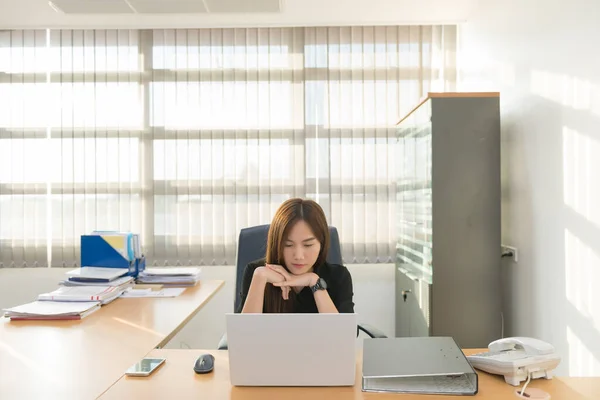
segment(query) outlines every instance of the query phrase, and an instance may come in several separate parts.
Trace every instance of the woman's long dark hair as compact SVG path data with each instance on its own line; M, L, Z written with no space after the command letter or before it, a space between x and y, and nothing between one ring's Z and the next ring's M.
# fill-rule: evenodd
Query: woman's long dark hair
M269 229L266 250L266 263L271 264L279 264L289 271L285 263L283 253L284 243L288 236L291 229L301 219L307 223L321 246L319 254L314 266L316 268L325 262L330 241L328 224L324 213L319 204L312 200L306 200L298 198L293 198L284 202L276 212ZM295 292L291 289L288 301L283 300L280 288L267 284L265 291L263 313L286 313L293 312L295 297Z

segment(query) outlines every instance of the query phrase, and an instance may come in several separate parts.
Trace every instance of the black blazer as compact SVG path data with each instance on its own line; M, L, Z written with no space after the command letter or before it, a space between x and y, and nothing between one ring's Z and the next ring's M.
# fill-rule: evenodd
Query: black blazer
M326 263L315 268L314 271L318 276L324 279L327 285L327 291L337 309L340 313L354 313L353 292L352 278L347 268L341 265ZM294 298L294 312L299 313L319 313L310 287L304 287ZM240 295L241 301L236 313L241 313L246 300L254 272L259 266L264 266L266 262L264 258L250 263L246 267L243 275Z

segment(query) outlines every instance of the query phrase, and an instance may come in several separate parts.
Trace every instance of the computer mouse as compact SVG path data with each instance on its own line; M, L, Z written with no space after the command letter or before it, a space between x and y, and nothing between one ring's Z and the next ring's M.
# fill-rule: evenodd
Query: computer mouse
M212 371L214 367L214 356L210 354L203 354L199 356L194 365L194 371L199 374L203 374L208 373Z

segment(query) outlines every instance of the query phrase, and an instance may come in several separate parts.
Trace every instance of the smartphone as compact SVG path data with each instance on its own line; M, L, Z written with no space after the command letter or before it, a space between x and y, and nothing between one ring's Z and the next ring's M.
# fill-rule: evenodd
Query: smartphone
M161 366L167 360L164 358L145 358L128 368L125 374L129 376L148 376Z

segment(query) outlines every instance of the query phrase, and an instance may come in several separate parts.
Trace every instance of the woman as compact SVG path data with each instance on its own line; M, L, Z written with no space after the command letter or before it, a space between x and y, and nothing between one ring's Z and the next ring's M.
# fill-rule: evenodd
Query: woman
M344 266L326 263L329 244L329 231L325 215L321 207L314 201L295 198L284 202L277 211L270 226L267 242L266 258L250 263L245 269L242 281L241 308L238 312L249 313L354 313L352 281L350 273Z

